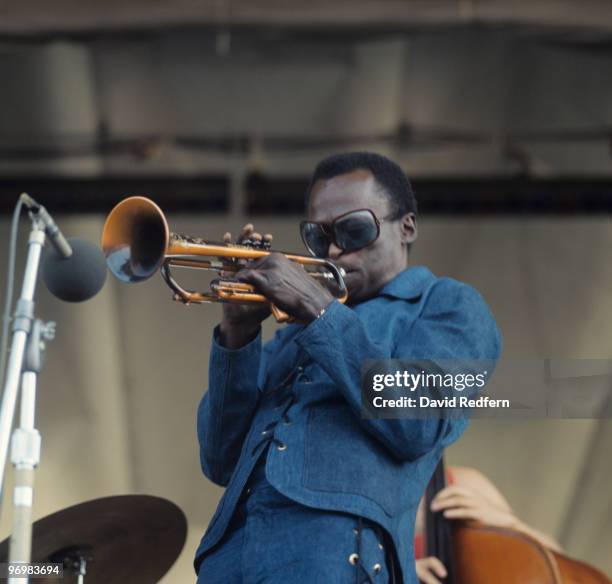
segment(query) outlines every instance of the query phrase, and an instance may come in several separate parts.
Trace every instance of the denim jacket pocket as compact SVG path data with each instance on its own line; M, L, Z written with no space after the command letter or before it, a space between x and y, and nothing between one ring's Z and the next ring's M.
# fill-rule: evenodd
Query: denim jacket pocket
M348 406L340 405L332 407L317 408L310 411L307 425L304 487L321 492L344 493L367 498L380 507L389 516L393 516L404 510L411 504L410 497L409 463L403 463L394 458L377 439L370 435L361 425Z

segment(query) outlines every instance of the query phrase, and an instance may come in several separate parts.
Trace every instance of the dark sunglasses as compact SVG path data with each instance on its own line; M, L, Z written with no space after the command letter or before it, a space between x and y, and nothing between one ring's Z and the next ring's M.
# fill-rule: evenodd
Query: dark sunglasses
M355 251L371 244L378 239L380 232L380 224L394 218L393 214L379 220L370 209L358 209L338 216L330 223L325 223L309 221L301 221L300 226L300 231L303 242L310 253L316 257L326 257L331 243L345 252Z

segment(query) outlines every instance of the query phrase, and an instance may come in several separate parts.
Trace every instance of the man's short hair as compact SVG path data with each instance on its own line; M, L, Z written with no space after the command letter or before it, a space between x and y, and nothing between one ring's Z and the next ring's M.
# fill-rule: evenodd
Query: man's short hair
M307 193L308 199L315 183L321 179L326 180L358 170L366 170L371 172L384 195L389 198L393 219L399 218L408 213L417 213L417 202L408 178L399 165L386 157L379 154L368 152L349 152L332 155L319 162L312 176Z

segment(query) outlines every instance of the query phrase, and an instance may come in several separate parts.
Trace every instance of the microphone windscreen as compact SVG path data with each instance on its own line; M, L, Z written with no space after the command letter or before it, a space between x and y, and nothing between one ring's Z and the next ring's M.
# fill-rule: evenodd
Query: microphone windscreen
M107 270L105 258L99 247L87 241L74 238L68 239L73 252L70 258L63 258L54 247L48 246L42 265L42 274L44 282L51 293L62 300L69 302L79 302L87 300L97 294L105 283Z

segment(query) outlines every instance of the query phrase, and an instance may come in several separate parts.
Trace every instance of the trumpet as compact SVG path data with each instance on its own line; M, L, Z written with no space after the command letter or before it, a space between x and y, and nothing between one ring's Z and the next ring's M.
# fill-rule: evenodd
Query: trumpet
M257 293L252 285L232 279L231 275L244 268L244 260L252 260L269 255L273 251L260 249L243 244L216 243L197 238L170 232L166 218L160 208L151 200L142 196L133 196L123 200L112 209L104 224L101 245L109 269L116 278L125 283L136 283L148 279L159 270L163 278L173 293L173 299L185 304L219 302L243 303L260 302L269 302L265 296ZM281 252L290 260L300 264L310 276L329 285L339 301L344 303L349 296L343 278L343 270L330 261L309 256ZM199 292L185 289L175 279L170 269L174 266L184 268L201 269L224 273L223 277L211 281L209 292ZM290 321L290 316L271 303L271 309L278 322Z

